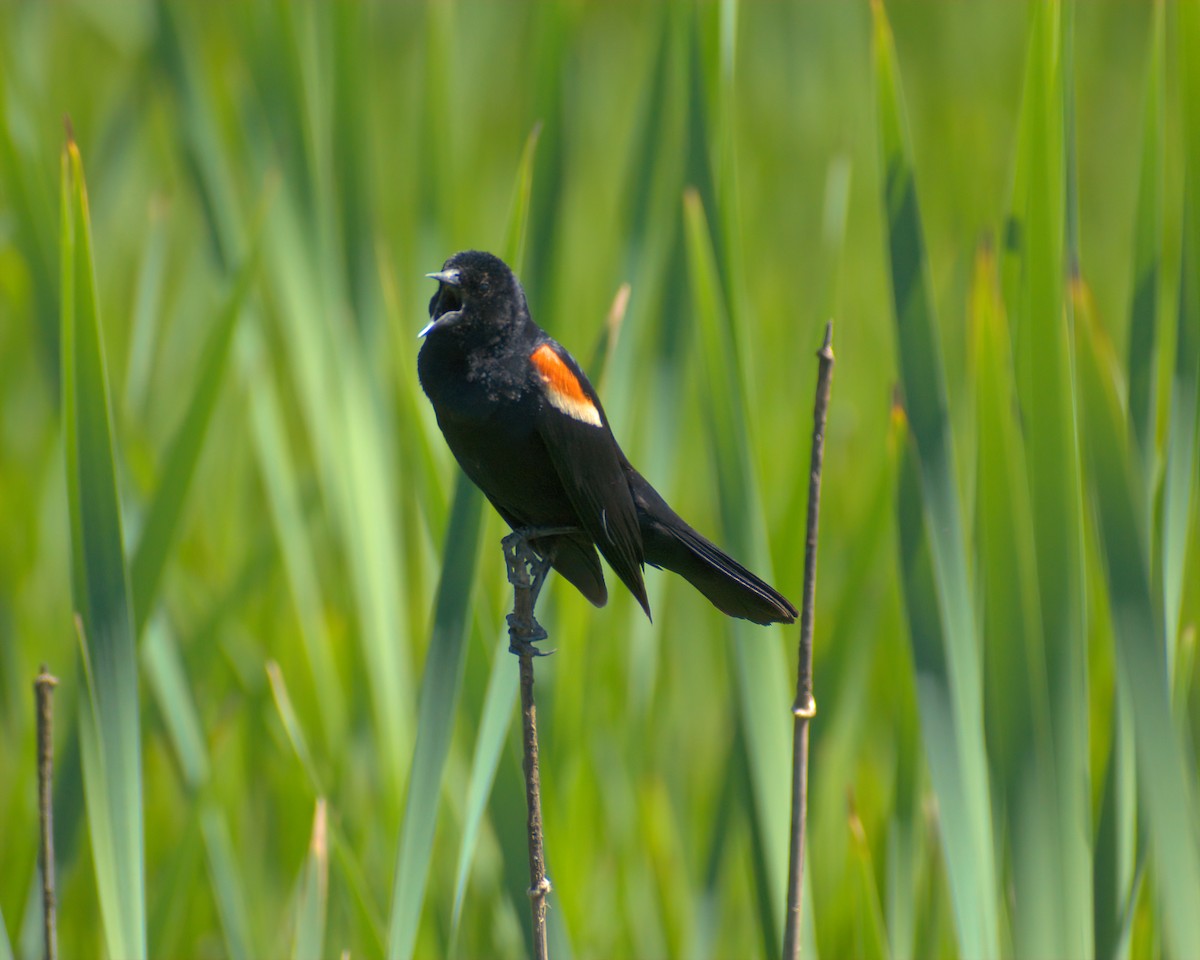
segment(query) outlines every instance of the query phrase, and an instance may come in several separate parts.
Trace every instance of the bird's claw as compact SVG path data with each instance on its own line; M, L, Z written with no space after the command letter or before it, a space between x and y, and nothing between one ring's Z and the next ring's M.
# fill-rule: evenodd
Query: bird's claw
M546 656L551 654L555 651L543 651L534 646L536 642L547 639L548 635L544 628L535 619L523 620L510 613L506 617L509 629L510 643L509 651L519 656Z

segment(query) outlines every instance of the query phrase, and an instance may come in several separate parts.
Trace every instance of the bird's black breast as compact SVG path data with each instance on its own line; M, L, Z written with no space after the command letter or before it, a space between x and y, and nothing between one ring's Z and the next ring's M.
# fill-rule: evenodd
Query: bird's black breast
M434 410L441 430L451 450L466 474L488 497L510 524L517 526L574 526L578 522L537 427L539 410L544 401L527 358L520 350L509 350L499 355L460 349L449 330L440 335L429 335L418 356L418 376Z

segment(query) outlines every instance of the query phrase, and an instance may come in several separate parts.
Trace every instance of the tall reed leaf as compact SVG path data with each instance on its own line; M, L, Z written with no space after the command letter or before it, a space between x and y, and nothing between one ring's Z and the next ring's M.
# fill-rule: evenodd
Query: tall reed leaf
M1159 0L1155 3L1151 47L1147 73L1137 213L1135 223L1135 241L1128 346L1129 416L1148 479L1155 460L1156 393L1154 375L1157 317L1162 260L1162 224L1164 161L1164 3Z
M985 250L978 256L971 311L975 328L976 400L978 415L978 489L977 514L987 676L987 733L990 764L999 806L996 817L1003 819L1012 845L1013 941L1018 953L1053 956L1062 947L1056 931L1062 915L1054 908L1057 892L1054 887L1057 827L1051 720L1052 706L1047 684L1039 605L1032 513L1025 473L1026 465L1016 408L1016 388L1008 328L991 250Z
M902 386L920 474L920 498L902 506L919 510L928 541L932 583L918 576L909 595L908 613L915 654L928 644L928 657L918 657L918 680L923 730L943 827L943 849L947 862L960 949L969 956L990 957L999 952L998 888L994 862L989 788L983 732L982 678L976 622L955 471L943 370L913 167L912 152L897 73L891 31L881 2L873 3L876 94L892 287ZM904 570L906 582L919 572Z
M1018 132L1017 168L1025 170L1025 194L1014 197L1013 219L1023 240L1019 258L1019 282L1014 301L1017 381L1026 456L1026 477L1032 509L1042 644L1032 655L1043 662L1052 709L1053 784L1037 784L1049 793L1027 795L1026 812L1019 814L1036 832L1027 842L1017 833L1013 867L1018 888L1014 921L1017 952L1044 951L1062 955L1091 955L1093 926L1087 676L1082 500L1068 303L1063 298L1070 218L1076 181L1071 168L1070 104L1065 62L1071 39L1058 2L1036 6L1032 14L1022 120ZM1051 808L1057 823L1049 838L1034 827Z
M471 598L482 519L482 495L459 471L444 546L445 553L435 605L432 633L421 683L416 742L394 881L388 947L389 960L411 957L415 945L431 856L442 776L460 698L466 648L467 616ZM528 140L519 165L506 237L513 246L504 248L504 258L519 272L529 216L533 160L539 131L535 128ZM493 714L492 723L502 722Z
M435 604L433 627L421 683L417 733L394 881L388 949L389 960L412 957L418 930L437 820L437 802L460 694L466 652L467 616L471 598L482 517L482 499L479 492L461 472L457 479L445 544L445 554Z
M1200 956L1200 921L1195 906L1195 892L1200 889L1200 839L1196 827L1196 763L1185 750L1172 715L1166 656L1158 632L1150 583L1149 540L1140 506L1143 502L1116 386L1116 361L1089 308L1084 291L1077 285L1076 337L1090 484L1098 515L1116 643L1117 666L1128 686L1133 712L1140 798L1151 847L1156 896L1162 905L1163 935L1170 955L1180 957Z
M88 819L106 945L110 956L135 959L146 957L146 920L142 815L143 809L136 649L113 445L111 409L95 284L87 193L81 156L71 140L62 156L61 287L63 417L71 538L73 601L81 630L87 686L84 707L80 712L82 757Z
M1174 366L1171 375L1165 472L1162 495L1162 588L1168 669L1173 675L1176 640L1179 633L1187 539L1194 498L1194 468L1200 412L1200 231L1200 5L1193 2L1178 4L1179 58L1183 99L1185 169L1183 233Z

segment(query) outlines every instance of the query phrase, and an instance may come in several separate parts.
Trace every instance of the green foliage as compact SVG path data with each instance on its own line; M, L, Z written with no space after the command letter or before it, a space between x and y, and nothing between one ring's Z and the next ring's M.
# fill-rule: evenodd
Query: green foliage
M518 266L539 321L588 365L626 452L681 513L798 599L816 349L832 314L838 358L827 438L819 573L805 932L807 956L1190 956L1200 952L1195 626L1200 608L1197 458L1200 374L1200 4L750 4L53 4L0 6L0 857L0 957L39 954L31 680L43 660L58 677L56 816L62 956L520 956L529 949L524 800L515 732L516 662L505 652L502 524L458 474L415 378L432 270L463 247L492 248ZM558 652L537 668L553 956L775 956L781 935L795 631L730 624L677 578L647 571L653 625L619 586L601 611L554 579L538 613ZM62 148L65 111L80 144Z
M81 751L90 839L107 949L114 956L137 958L146 956L141 750L138 689L133 616L116 481L110 398L98 310L88 200L81 158L75 143L69 139L62 157L61 297L62 416L71 536L71 593L82 648L86 693L79 712Z

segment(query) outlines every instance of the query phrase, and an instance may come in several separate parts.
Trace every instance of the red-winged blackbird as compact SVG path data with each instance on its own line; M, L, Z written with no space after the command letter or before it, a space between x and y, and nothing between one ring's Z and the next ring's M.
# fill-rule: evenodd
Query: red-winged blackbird
M792 622L798 612L787 599L686 524L627 460L613 436L598 396L574 359L531 319L523 288L507 265L492 254L468 250L448 258L440 272L427 275L440 283L430 303L431 322L420 332L425 339L418 358L418 374L448 445L462 468L514 530L527 532L530 545L597 607L607 602L607 591L596 547L650 616L642 572L645 563L681 574L722 612L759 623Z

